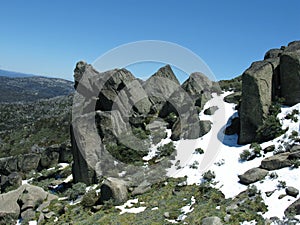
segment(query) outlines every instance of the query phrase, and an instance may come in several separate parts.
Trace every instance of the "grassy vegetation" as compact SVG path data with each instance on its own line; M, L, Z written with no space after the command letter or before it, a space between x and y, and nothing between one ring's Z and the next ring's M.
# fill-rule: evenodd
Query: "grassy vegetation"
M234 199L225 199L224 195L217 189L210 187L209 183L205 183L199 186L193 185L185 186L177 185L183 182L185 178L170 178L163 182L154 184L149 192L143 194L138 196L138 203L132 207L138 207L142 206L146 207L145 211L137 214L131 214L127 213L120 215L120 211L111 205L103 206L97 211L90 207L83 207L81 204L69 206L65 201L53 201L49 207L50 210L55 212L58 219L54 224L69 224L69 223L81 225L106 224L118 224L125 225L172 224L165 219L177 219L182 213L181 208L191 204L191 199L195 198L195 203L191 207L195 209L187 214L187 218L183 221L188 224L201 224L201 220L206 217L213 216L217 216L223 220L226 215L230 215L226 224L238 224L246 220L249 221L255 219L259 224L263 224L263 218L256 212L266 212L266 207L259 193L253 188L242 193ZM231 205L239 205L237 209L230 210ZM43 224L49 224L53 223L53 218ZM168 218L165 217L167 211L168 213Z
M47 100L42 100L37 102L25 104L25 103L4 104L0 104L0 125L1 129L0 134L0 157L6 157L6 156L22 154L30 152L34 146L37 147L46 147L55 144L67 143L70 139L69 132L69 127L71 119L71 114L72 96L59 97Z
M261 143L264 142L271 140L285 133L285 131L281 129L281 124L277 116L281 111L281 107L282 103L285 100L281 99L277 99L277 100L273 102L269 109L269 113L261 126L257 129L257 133L256 140Z
M230 80L221 80L218 82L220 87L221 87L221 89L226 91L235 90L233 91L237 92L242 90L242 76L239 76Z

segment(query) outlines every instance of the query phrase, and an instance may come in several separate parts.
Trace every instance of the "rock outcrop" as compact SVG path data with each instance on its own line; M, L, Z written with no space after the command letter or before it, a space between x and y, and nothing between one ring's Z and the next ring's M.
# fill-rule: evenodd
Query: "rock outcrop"
M118 205L127 201L128 195L127 187L125 182L119 179L114 178L110 177L105 180L101 186L101 195L100 202L102 202L107 201L111 199L113 200L115 205Z
M256 132L260 126L262 126L269 112L269 108L272 102L277 98L284 98L284 104L289 105L293 105L300 102L300 41L296 41L289 44L286 48L282 47L281 49L271 49L266 53L263 61L254 62L243 74L242 79L242 91L241 106L239 110L240 121L240 127L239 144L245 144L253 142L259 142Z
M289 186L290 187L286 187L286 194L293 197L297 197L298 193L299 195L299 190L296 188Z
M284 213L287 217L291 216L293 217L295 215L300 215L300 197L299 199L292 203L284 212Z
M35 207L39 207L38 202L43 203L46 207L45 203L49 203L53 200L57 198L56 196L44 191L42 188L26 184L24 184L16 190L0 195L0 224L15 224L17 219L20 217L25 220L29 221L35 218Z
M17 172L24 175L25 178L27 173L33 170L33 171L45 169L56 166L59 163L70 163L73 159L70 146L67 146L64 144L60 145L52 145L45 149L35 153L31 153L19 155L0 158L0 174L6 176L7 176L14 172Z
M280 68L281 74L280 78L281 86L281 95L285 100L285 104L291 106L300 102L300 48L296 51L284 51L280 58Z
M275 170L279 169L293 165L293 163L289 158L290 153L288 152L284 153L278 154L277 155L271 156L262 160L261 163L260 167L267 170Z
M162 67L146 81L137 80L127 69L116 69L101 73L97 72L91 65L83 62L78 62L74 71L76 93L74 98L76 102L73 107L73 119L71 128L72 150L74 159L73 170L74 181L89 184L96 182L103 175L103 171L107 172L108 163L128 163L128 158L124 156L130 154L132 159L142 161L142 157L148 154L151 142L156 144L166 135L164 127L172 128L172 140L197 138L207 133L211 128L211 121L199 121L198 111L210 97L211 92L216 89L208 78L200 73L195 73L181 86L169 65ZM165 124L159 129L153 129L155 121ZM143 139L137 138L138 134L142 134Z
M279 63L279 59L271 59L274 61L272 63L268 61L262 61L253 63L250 68L245 71L242 77L242 96L241 107L239 112L240 118L240 128L239 143L242 144L249 143L254 141L256 137L256 132L258 128L262 125L264 120L268 114L269 108L272 102L272 82L274 74L274 68L278 67Z
M268 172L267 170L259 168L253 168L247 171L243 174L238 176L240 180L240 183L247 185L258 181L263 179L267 176Z
M215 216L211 217L207 217L203 219L202 218L201 225L221 225L223 224L221 219L218 217Z

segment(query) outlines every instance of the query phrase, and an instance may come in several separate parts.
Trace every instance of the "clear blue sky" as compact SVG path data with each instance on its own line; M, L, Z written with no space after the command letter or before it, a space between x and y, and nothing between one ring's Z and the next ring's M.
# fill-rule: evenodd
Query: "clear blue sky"
M174 42L191 50L201 57L209 66L214 73L217 79L231 78L241 74L254 61L262 59L268 49L286 45L291 41L300 39L300 1L296 0L284 1L269 0L235 1L203 1L197 0L193 1L155 0L148 1L140 0L98 0L93 1L61 0L12 0L1 1L0 12L0 69L58 77L72 80L73 69L77 61L84 60L90 63L109 50L125 43L142 40L160 40Z

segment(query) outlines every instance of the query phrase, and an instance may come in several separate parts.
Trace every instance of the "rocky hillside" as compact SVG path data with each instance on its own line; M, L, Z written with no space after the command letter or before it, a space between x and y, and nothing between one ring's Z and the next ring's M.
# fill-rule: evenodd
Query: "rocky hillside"
M4 103L0 104L0 124L1 128L0 133L0 157L4 157L38 151L38 150L55 144L70 143L69 129L71 118L71 110L73 95L68 96L62 96L44 100L41 100L29 103L24 102L10 103Z
M252 65L246 70L242 76L242 93L241 106L239 112L241 124L240 125L239 144L244 144L254 142L258 142L270 140L281 134L281 133L278 129L279 122L273 121L271 117L275 114L273 105L277 103L282 103L288 106L291 106L300 102L300 41L290 42L286 48L284 46L279 49L270 49L265 55L264 60L252 63ZM273 126L272 131L271 132L269 126Z
M74 71L75 85L76 90L74 96L60 97L28 104L1 104L3 117L1 124L5 129L5 138L1 142L10 156L0 158L0 199L0 224L36 224L173 224L187 224L218 225L222 224L259 225L300 224L299 190L300 154L300 104L298 92L299 78L299 42L292 42L287 47L268 51L263 61L254 63L240 76L229 81L212 82L202 73L193 73L183 84L179 83L170 66L166 65L160 69L147 80L142 82L126 69L117 69L101 73L85 62L78 62ZM293 81L288 87L293 93L286 93L287 77ZM70 108L73 103L71 127L69 134ZM20 155L17 150L25 148L29 150Z
M0 76L0 94L1 96L0 103L25 102L29 102L61 96L70 95L73 91L73 82L61 79L53 78L40 77L36 76L30 77L12 77Z

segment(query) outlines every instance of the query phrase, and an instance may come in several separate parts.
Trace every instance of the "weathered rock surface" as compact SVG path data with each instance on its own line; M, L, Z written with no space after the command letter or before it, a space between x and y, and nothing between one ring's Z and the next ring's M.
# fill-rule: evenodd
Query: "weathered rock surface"
M284 212L285 215L288 216L300 215L300 197L299 199L292 203Z
M153 103L152 110L153 114L155 112L160 112L162 108L166 103L166 102L171 100L170 99L171 95L176 91L177 91L180 86L180 84L174 73L169 65L168 65L161 68L160 69L148 79L144 82L143 87L144 88L146 93L148 93L150 101Z
M289 157L290 153L288 152L284 153L278 154L277 155L271 156L262 160L260 167L267 170L275 170L280 169L282 168L291 166L293 164L291 160L289 160Z
M299 195L299 190L293 187L289 186L290 187L286 187L285 192L286 190L286 194L292 196L293 197L297 197L298 193Z
M118 205L123 203L127 201L128 197L128 193L126 183L122 180L110 177L105 180L101 186L101 196L100 201L103 202L108 200L113 199L114 203L114 204Z
M267 51L264 57L264 60L272 58L276 58L278 57L282 54L283 50L284 49L269 49L271 50Z
M223 224L221 219L218 217L214 216L212 217L208 217L203 219L201 223L201 225L221 225Z
M281 86L281 95L285 100L285 104L289 105L291 106L300 102L300 50L296 51L290 52L285 52L281 55L280 60L280 68L281 74L280 78Z
M2 158L0 158L0 173L4 175L8 175L12 173L13 172L25 172L23 173L30 172L31 170L35 170L38 168L39 162L41 157L40 154L30 153L28 154L14 156Z
M47 148L46 150L41 153L40 164L41 168L48 168L53 167L57 165L59 161L59 156L58 147L57 151L52 148Z
M188 79L182 84L182 88L191 96L195 103L195 106L200 107L198 108L202 109L205 103L211 98L211 94L213 90L213 83L208 77L201 73L197 72L196 73L192 73Z
M94 170L91 166L95 165L98 160L98 157L101 153L101 144L99 135L95 131L95 115L96 114L92 113L78 118L72 123L71 132L71 139L73 159L74 161L72 168L72 171L74 182L82 182L87 184L91 184L96 182L96 175ZM92 163L94 164L88 165Z
M234 93L233 93L225 97L224 96L224 101L228 103L240 104L238 103L240 102L242 93L240 92L236 92Z
M300 145L295 144L291 147L290 152L299 152L300 150Z
M199 121L197 116L187 119L187 123L181 123L179 119L176 121L172 128L172 133L171 138L174 142L180 139L195 139L200 137L203 136L209 132L211 128L212 122L207 120Z
M279 59L272 59L272 62L268 61L262 61L254 62L249 69L245 71L242 77L242 98L241 107L239 112L240 116L240 128L239 143L244 144L252 142L256 139L256 132L259 127L263 124L264 119L269 112L269 108L272 102L272 84L273 80L274 68L278 67L279 63Z
M258 181L263 179L267 176L268 172L267 170L259 168L253 168L247 171L243 174L238 176L240 180L240 183L247 185Z
M211 107L210 107L205 110L204 109L204 114L207 115L212 115L219 109L218 106L213 106Z
M12 172L11 174L7 176L3 175L0 175L0 193L8 192L7 191L15 189L21 186L22 184L22 177L19 173L15 172Z
M73 169L74 182L83 182L87 184L91 184L97 181L97 178L103 176L103 172L109 169L108 163L114 163L114 159L111 155L107 154L107 150L111 153L110 149L105 145L107 144L128 146L128 150L141 151L137 155L146 155L150 145L149 140L140 140L132 134L132 129L138 128L143 131L151 132L151 139L154 143L158 143L166 134L164 129L165 125L158 129L154 128L154 121L158 121L162 119L167 123L165 127L172 128L172 140L181 138L188 139L197 138L207 133L211 127L211 122L199 120L197 108L201 108L209 97L212 90L212 83L205 75L198 73L192 74L186 82L181 86L169 65L162 67L146 81L141 81L135 78L130 72L125 69L117 69L101 73L98 72L89 65L83 62L79 62L74 70L74 74L76 93L74 98L78 100L73 109L73 117L71 133L72 145L72 152L74 160ZM122 164L122 156L120 160Z
M253 142L258 142L261 140L257 140L256 133L258 127L262 125L268 113L269 106L277 98L284 98L285 104L290 106L300 102L300 41L295 41L290 43L287 47L283 47L280 49L271 49L266 53L263 61L255 62L245 71L242 77L242 97L241 106L239 110L240 118L241 119L239 141L240 144L245 144Z
M57 198L56 196L44 191L42 188L26 184L17 189L7 193L0 195L0 224L5 224L2 222L6 222L6 224L15 224L15 221L19 218L20 214L27 217L23 219L33 219L34 214L28 212L33 210L39 200L41 202L45 201L49 202L52 200Z

